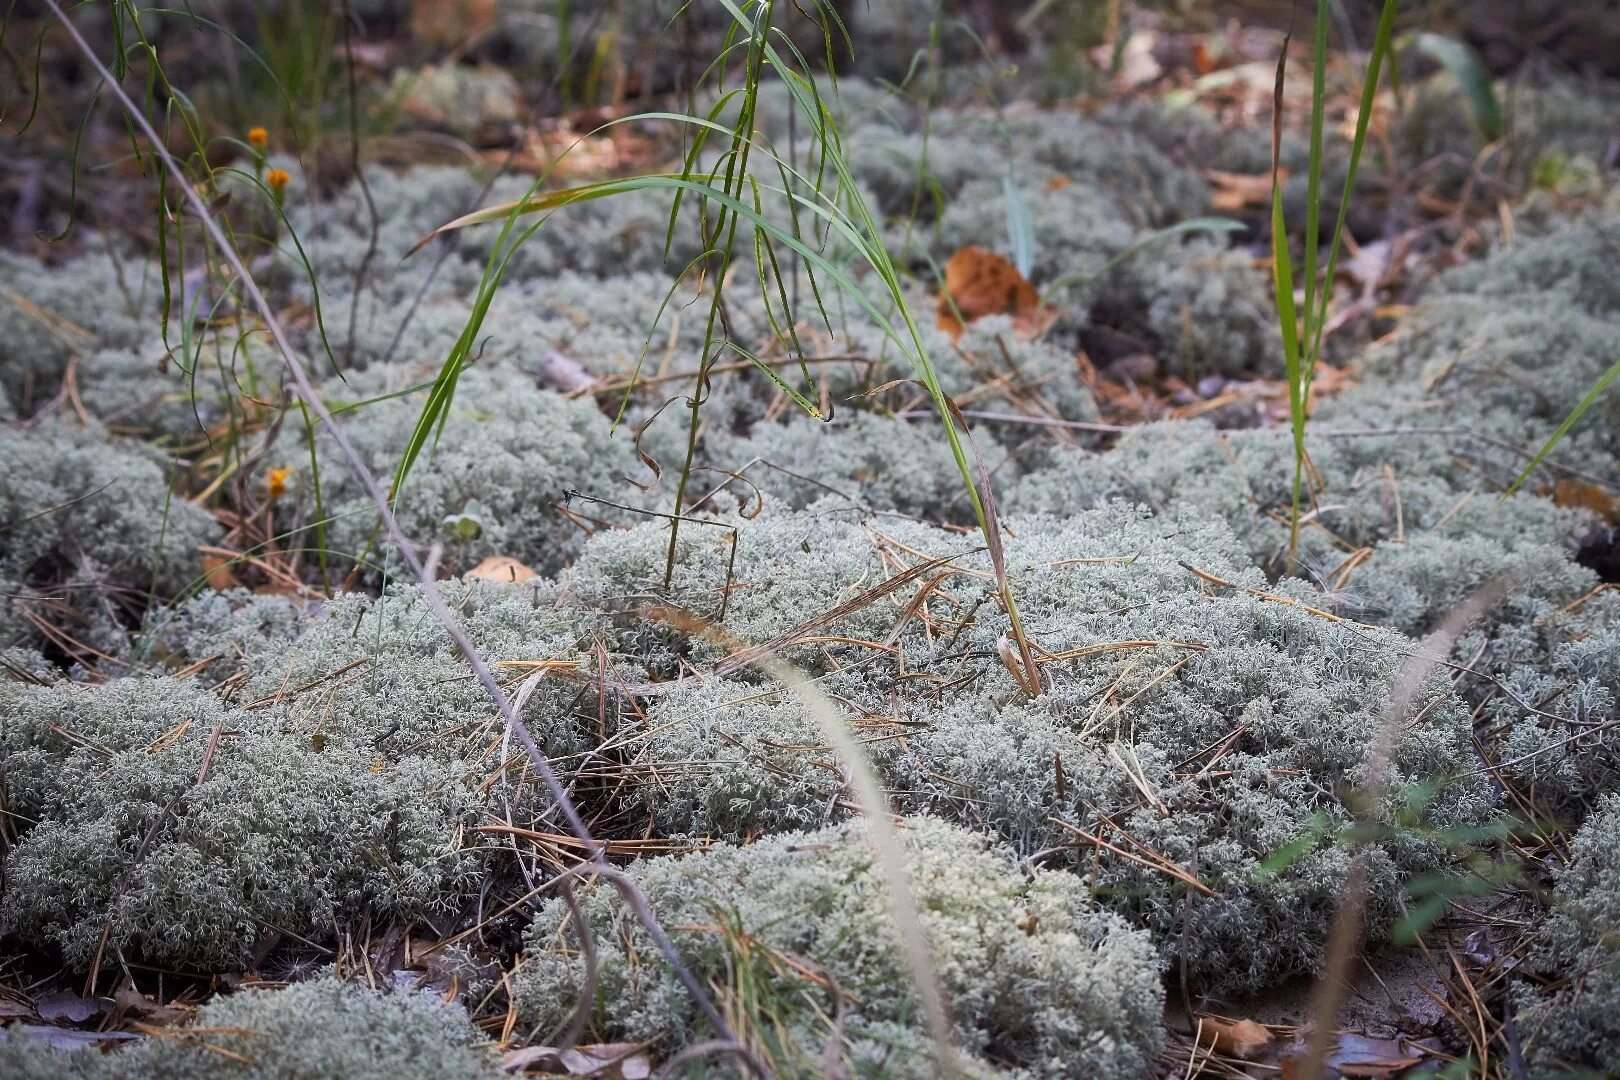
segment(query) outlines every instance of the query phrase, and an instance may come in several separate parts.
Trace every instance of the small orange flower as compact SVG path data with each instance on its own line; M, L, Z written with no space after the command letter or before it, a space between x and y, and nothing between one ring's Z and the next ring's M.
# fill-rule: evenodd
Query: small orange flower
M267 171L265 178L266 183L273 193L280 194L287 186L291 179L290 175L286 170L275 168Z
M268 471L266 483L269 498L273 500L285 494L289 478L291 477L293 470L287 467L275 467Z
M255 148L262 151L268 146L269 136L267 129L261 126L257 126L250 129L247 133L247 141Z

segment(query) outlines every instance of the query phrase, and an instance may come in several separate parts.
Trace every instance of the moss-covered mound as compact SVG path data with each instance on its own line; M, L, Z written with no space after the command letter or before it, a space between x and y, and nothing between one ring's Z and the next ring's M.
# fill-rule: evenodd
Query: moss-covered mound
M461 831L478 822L478 778L456 763L339 737L324 738L318 727L282 708L231 709L199 687L166 679L130 678L95 688L68 685L5 690L4 750L9 812L32 824L9 855L7 891L0 903L0 930L35 948L58 952L75 971L135 958L186 969L218 970L249 963L259 942L277 933L328 938L338 924L365 911L407 918L454 911L476 892L483 868Z
M851 524L813 511L736 522L737 534L697 535L681 546L673 595L745 642L779 641L831 694L901 807L946 818L1002 839L1022 855L1086 870L1099 886L1101 904L1152 930L1163 951L1208 986L1255 988L1313 966L1340 894L1349 856L1338 836L1350 825L1352 796L1390 709L1390 689L1412 645L1402 636L1305 609L1316 597L1300 583L1269 587L1221 521L1186 513L1174 526L1117 504L1070 518L1012 519L1005 554L1045 692L1032 701L1008 670L1005 616L993 608L988 558L949 533L904 522ZM739 839L841 819L849 812L848 775L817 715L743 666L730 677L671 688L614 742L630 753L629 810L656 832ZM1492 812L1472 754L1467 710L1445 681L1436 679L1400 728L1383 835L1369 853L1379 903L1369 922L1380 933L1398 916L1394 899L1402 879L1446 866L1446 833L1480 823ZM606 599L636 580L651 598L662 563L662 533L653 528L592 541L576 569L573 595ZM639 639L648 625L625 606L620 641L627 650L712 666L720 651L665 627L656 652ZM788 644L798 609L812 615L844 608L844 616L803 631L807 642ZM932 573L884 596L884 582L942 557ZM1134 859L1094 839L1128 834Z
M1609 1070L1620 1057L1620 946L1615 933L1620 924L1620 797L1607 798L1575 837L1569 867L1559 875L1550 917L1540 926L1528 967L1545 981L1522 989L1519 1018L1527 1057L1546 1074Z
M584 536L583 530L558 511L570 491L618 501L635 492L622 479L639 471L629 437L612 438L609 420L588 401L566 400L513 369L473 369L461 376L452 416L453 436L427 442L395 499L396 516L409 537L444 543L446 569L466 571L491 554L509 556L541 570L556 569ZM374 505L351 468L329 443L319 479L322 510L332 519L326 530L329 549L349 558L387 559L388 543L378 538ZM373 475L393 477L421 414L420 400L416 397L381 401L355 412L343 428ZM328 389L352 400L374 399L433 379L432 369L372 368ZM307 474L307 459L289 458L288 467L298 467L299 510L309 523L316 519L316 477Z
M487 1042L469 1023L460 1006L446 1005L432 994L407 991L386 993L327 974L280 990L248 991L217 999L200 1010L193 1021L131 1047L101 1052L91 1049L63 1052L21 1034L0 1035L0 1074L34 1080L98 1080L103 1077L148 1080L181 1076L207 1080L291 1080L295 1078L342 1077L346 1080L492 1080L501 1075Z
M216 542L221 530L206 512L172 489L159 458L136 443L112 439L102 428L47 420L32 428L0 426L0 560L0 579L15 583L0 600L8 610L0 619L0 647L53 640L69 655L120 654L129 627L137 624L151 597L171 597L199 575L203 560L197 548Z
M639 863L632 872L700 980L715 987L723 1010L785 1075L817 1075L825 1060L840 1060L856 1076L938 1076L939 1065L920 1021L878 867L860 826L819 832L783 834L758 843ZM1092 906L1084 880L1062 872L1038 871L1026 878L1004 852L972 833L922 817L902 822L901 839L941 988L963 1050L988 1073L1005 1068L1036 1077L1084 1074L1120 1079L1143 1075L1158 1048L1162 998L1153 951L1145 937ZM596 948L597 986L589 1017L598 1034L681 1046L705 1037L701 1017L611 886L600 882L583 891L581 906ZM559 899L544 906L528 932L529 954L515 982L521 1016L542 1036L568 1022L577 1005L584 969L567 906Z
M454 916L477 894L488 870L476 833L498 798L503 815L520 813L533 802L524 783L488 781L502 770L500 718L415 589L381 598L343 597L298 624L284 612L253 618L192 605L182 641L204 655L178 654L175 662L203 661L248 642L245 658L226 658L221 692L169 677L128 677L97 686L0 684L0 738L9 812L25 826L8 859L8 887L0 903L0 929L30 946L58 952L74 970L136 958L191 970L245 965L273 935L330 941L351 918ZM490 660L547 661L565 652L573 639L529 589L483 582L451 594ZM564 711L570 692L556 686L530 696L525 714L548 753L579 748L579 733Z

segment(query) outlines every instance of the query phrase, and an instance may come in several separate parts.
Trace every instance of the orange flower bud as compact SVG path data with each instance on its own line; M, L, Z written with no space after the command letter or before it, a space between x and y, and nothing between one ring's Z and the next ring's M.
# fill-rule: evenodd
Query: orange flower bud
M291 179L290 174L285 170L277 168L268 170L265 176L265 182L273 192L279 195L286 187Z
M269 498L273 500L285 494L288 482L293 470L286 467L276 467L269 469L267 477L267 490Z
M267 129L261 126L250 128L247 134L247 141L255 148L262 151L268 146L269 136Z

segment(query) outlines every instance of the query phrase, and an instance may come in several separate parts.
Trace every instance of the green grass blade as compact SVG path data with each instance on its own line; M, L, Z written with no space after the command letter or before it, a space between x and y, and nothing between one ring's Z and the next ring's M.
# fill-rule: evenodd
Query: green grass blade
M1012 177L1007 176L1002 179L1010 251L1015 268L1027 280L1033 272L1036 241L1033 224L1028 207Z
M1488 143L1498 141L1505 132L1503 112L1489 73L1475 50L1464 42L1437 33L1425 32L1416 35L1412 40L1413 47L1443 66L1456 82L1469 103L1482 138Z
M1329 0L1318 0L1313 53L1312 94L1307 192L1307 216L1304 239L1304 257L1303 276L1305 323L1302 333L1310 340L1316 297L1320 231L1321 186L1324 152L1324 131L1326 92L1327 45L1329 22ZM1324 293L1331 289L1331 280L1322 285Z
M1338 210L1324 277L1324 286L1320 291L1317 310L1311 322L1312 332L1308 342L1310 356L1320 355L1328 301L1340 253L1350 205L1362 155L1384 60L1390 53L1398 0L1385 0L1368 63L1343 191ZM1307 372L1307 381L1315 374L1313 369Z
M1289 548L1290 558L1297 548L1302 499L1305 452L1306 406L1308 388L1303 368L1295 294L1295 284L1283 212L1281 186L1274 182L1272 194L1273 274L1289 391L1290 421L1295 453Z
M1536 454L1521 474L1516 478L1503 495L1503 499L1514 493L1545 460L1556 446L1581 419L1584 415L1607 391L1620 375L1620 361L1616 361L1593 385Z

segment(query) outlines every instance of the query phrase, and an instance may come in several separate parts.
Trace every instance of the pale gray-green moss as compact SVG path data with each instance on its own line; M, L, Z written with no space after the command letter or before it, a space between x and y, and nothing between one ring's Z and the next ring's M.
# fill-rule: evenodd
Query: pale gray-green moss
M196 548L213 540L218 528L205 512L172 491L157 460L137 443L114 441L100 427L84 428L64 423L47 423L32 429L0 428L0 474L8 478L0 495L0 528L5 529L5 544L0 553L0 574L38 583L72 575L82 589L100 582L117 589L173 591L190 581L200 568Z
M296 641L253 652L242 665L249 672L235 693L239 701L285 700L297 712L304 730L387 752L407 752L450 762L483 756L500 733L499 714L434 616L418 586L402 586L374 599L363 594L341 594L312 611ZM527 674L523 664L571 660L580 631L556 606L555 587L542 583L475 582L440 586L458 621L489 665L512 665L515 673ZM576 752L583 744L565 710L574 690L562 679L546 679L529 697L524 717L548 753ZM219 640L206 636L191 643L205 650L201 656L188 652L183 659L193 663L217 652ZM238 617L252 626L250 611Z
M10 252L0 252L0 386L13 407L28 415L55 396L70 357L104 347L132 347L146 329L154 325L162 295L156 268L139 260L107 254L86 254L55 267Z
M707 455L717 467L745 475L749 484L733 487L734 500L752 503L755 490L796 510L827 499L870 513L884 511L942 521L971 519L972 514L964 481L947 442L936 423L907 421L865 411L844 414L825 424L801 415L791 415L786 422L757 424L746 438L711 438ZM977 434L978 449L988 460L1001 461L1006 454L990 434Z
M818 827L844 818L853 803L848 786L848 768L814 714L794 695L744 682L716 679L699 686L681 687L655 700L644 723L620 736L630 755L632 784L626 804L636 818L649 817L657 833L741 840L757 834ZM867 761L880 765L894 755L895 737L905 730L880 718L856 722L853 734Z
M927 713L928 727L911 735L886 774L903 808L946 816L1003 838L1023 854L1068 862L1096 874L1104 904L1153 931L1168 960L1186 963L1195 980L1221 989L1254 988L1312 967L1338 901L1349 856L1334 838L1351 820L1348 790L1366 780L1365 761L1385 721L1390 689L1411 645L1400 635L1331 621L1289 603L1310 603L1310 590L1286 582L1272 587L1253 569L1241 569L1242 551L1220 523L1184 515L1174 527L1153 518L1134 524L1121 508L1067 520L1013 519L1007 557L1024 623L1040 649L1045 692L1033 702L1020 695L996 657L1005 617L982 617L962 635L957 654L990 658L970 683L968 667L956 676L974 691ZM1403 876L1444 867L1446 831L1482 822L1490 814L1485 787L1475 777L1468 711L1443 679L1420 696L1422 721L1406 724L1395 754L1386 815L1391 830L1369 852L1374 896L1391 897ZM1097 835L1117 827L1214 891L1191 894L1172 874L1117 855L1054 823L1054 816ZM1396 911L1381 899L1368 915L1375 934L1386 930ZM1395 810L1415 792L1422 807L1414 820L1397 826ZM1279 852L1303 842L1307 851L1279 868L1261 869ZM1235 589L1208 587L1189 567L1234 583ZM1273 591L1285 600L1266 600L1245 590Z
M201 572L200 547L215 542L221 529L205 511L171 489L159 457L138 443L112 438L104 429L48 420L33 428L0 427L0 535L0 579L13 583L3 600L7 611L0 619L0 645L43 643L28 615L60 629L72 643L114 656L124 653L129 627L138 623L149 598L174 595Z
M1504 474L1478 468L1472 456L1455 456L1467 441L1425 431L1403 436L1401 426L1419 426L1384 413L1381 417L1336 412L1324 405L1306 442L1320 487L1316 509L1300 537L1305 557L1334 566L1355 549L1427 534L1464 538L1484 535L1510 549L1561 542L1579 526L1578 517L1538 498L1520 495L1500 504L1490 494ZM1108 455L1070 454L1012 485L1003 499L1008 512L1067 513L1117 498L1139 503L1174 518L1181 506L1220 516L1246 543L1255 562L1276 573L1284 569L1292 477L1292 445L1287 431L1271 430L1221 432L1202 422L1166 422L1145 426L1124 436Z
M168 966L212 970L245 964L259 941L276 932L323 939L367 908L376 916L406 918L456 911L476 890L483 868L464 830L477 821L480 776L465 764L305 729L299 718L282 709L232 710L196 685L139 677L100 686L21 687L5 691L3 740L10 812L28 824L8 860L8 887L0 908L3 931L32 947L56 950L75 971L136 957Z
M785 834L745 846L638 862L631 872L673 935L681 956L758 1037L783 1075L819 1075L831 1029L830 982L843 994L842 1044L834 1051L857 1076L933 1076L939 1072L899 952L883 879L861 828L853 825L821 832ZM1143 1075L1158 1049L1162 996L1155 958L1147 938L1092 906L1084 880L1061 872L1037 871L1026 879L1004 852L971 833L925 818L904 821L901 837L938 978L963 1048L989 1074L996 1064L1024 1076L1092 1075L1109 1080ZM598 952L598 986L590 1017L598 1037L654 1040L671 1049L705 1037L700 1015L610 886L600 883L583 891L581 903ZM527 933L528 956L514 980L520 1014L539 1040L566 1022L575 1007L584 971L566 907L556 899L545 904Z
M629 436L611 437L609 420L588 401L568 400L535 386L533 379L509 368L472 368L463 374L441 438L430 437L397 498L394 510L405 533L420 543L443 542L445 567L464 571L491 554L514 557L538 570L555 570L583 537L583 530L557 511L569 489L616 501L630 500L637 491L622 478L639 474ZM327 526L327 547L348 559L370 550L374 559L388 559L386 541L376 541L376 510L349 465L329 442L323 449L321 481L325 512L334 519ZM339 420L362 460L385 483L392 476L418 419L424 396L414 394L370 402ZM415 365L405 368L371 368L327 387L328 392L366 400L432 380L433 370ZM313 480L304 461L289 454L301 523L309 526L314 515Z
M211 1000L189 1025L169 1029L168 1036L101 1053L93 1049L65 1052L21 1034L0 1035L0 1073L40 1080L99 1080L114 1077L147 1080L184 1076L201 1080L286 1080L290 1078L341 1077L347 1080L493 1080L500 1075L490 1043L471 1026L460 1006L446 1004L429 992L400 991L386 993L327 974L280 990L253 990Z
M264 936L277 932L325 940L364 910L384 919L453 914L476 892L488 871L471 828L496 798L504 817L532 823L532 790L515 767L506 783L484 783L500 766L500 718L415 589L374 600L354 593L336 598L295 628L288 614L252 600L245 609L226 611L230 596L186 610L175 662L194 662L225 652L231 704L194 681L127 677L100 686L0 684L0 730L10 812L27 825L10 857L0 920L7 932L36 948L56 948L75 969L122 956L205 970L245 963ZM532 589L481 582L446 589L474 639L492 662L549 660L564 654L574 638ZM554 682L530 696L525 714L549 754L569 753L583 744L567 710L572 691ZM246 643L246 656L230 656L232 646Z
M1216 513L1244 540L1254 562L1275 575L1289 570L1318 584L1314 604L1362 621L1386 625L1414 635L1426 634L1468 598L1499 582L1507 588L1503 600L1491 606L1459 644L1458 653L1499 672L1521 662L1543 663L1557 640L1548 634L1549 620L1598 584L1596 574L1574 563L1569 541L1588 526L1581 514L1523 492L1503 500L1490 493L1499 474L1475 468L1479 463L1446 453L1447 435L1370 436L1391 422L1355 428L1325 408L1320 430L1308 440L1314 473L1321 483L1292 568L1287 554L1292 452L1287 432L1272 430L1221 433L1200 424L1149 425L1125 437L1109 455L1068 457L1069 467L1055 466L1030 474L1010 490L1005 501L1011 511L1058 511L1117 497L1150 506L1174 522L1191 513Z
M1488 714L1499 727L1502 771L1515 778L1536 803L1565 811L1587 805L1602 796L1620 792L1620 649L1620 604L1608 592L1589 600L1575 616L1557 619L1543 632L1564 639L1543 658L1530 658L1503 673L1507 693L1488 702Z
M1620 1060L1620 947L1614 935L1620 924L1620 796L1608 797L1577 834L1571 849L1571 862L1559 877L1551 914L1540 926L1528 962L1529 970L1546 980L1539 987L1520 987L1518 1022L1526 1056L1540 1074L1596 1075Z
M1401 635L1340 623L1242 590L1267 589L1299 604L1317 599L1302 582L1268 586L1222 521L1188 511L1173 523L1116 504L1073 517L1011 519L1005 554L1025 626L1036 646L1047 690L1037 702L1024 699L1002 661L1006 620L990 600L989 558L959 536L902 520L858 525L821 509L738 522L737 565L725 591L731 536L710 529L684 540L672 597L715 619L726 595L725 629L747 641L770 640L794 626L794 611L824 612L865 588L929 557L950 556L934 607L902 616L916 585L815 630L820 646L793 650L846 712L901 807L943 816L1004 839L1024 855L1067 860L1076 842L1053 816L1094 831L1103 813L1221 894L1187 899L1175 879L1112 853L1080 852L1105 884L1105 904L1153 930L1164 951L1208 985L1251 988L1312 967L1341 888L1349 857L1334 837L1351 821L1346 789L1359 781L1409 644ZM732 680L673 691L615 740L633 751L635 784L627 806L657 830L734 838L837 819L848 810L845 769L804 707L741 672ZM1408 727L1396 754L1389 834L1369 855L1379 897L1394 896L1403 877L1444 867L1446 830L1477 824L1490 814L1484 786L1475 778L1467 710L1439 681L1426 689L1421 722ZM679 658L711 664L720 651L634 619L632 596L659 597L663 530L649 526L589 543L575 571L573 594L621 603L620 646L674 672ZM1310 850L1274 872L1261 869L1273 855L1303 841ZM1416 818L1396 827L1395 808L1419 792ZM1397 913L1386 903L1370 916L1376 932L1384 932ZM1209 587L1192 569L1232 582L1234 589Z
M1376 392L1389 400L1425 398L1432 413L1437 398L1448 406L1447 426L1512 444L1526 452L1536 450L1610 366L1620 344L1613 317L1620 308L1620 294L1613 283L1620 256L1602 240L1613 228L1615 218L1599 216L1565 225L1542 236L1526 238L1482 261L1441 276L1422 305L1389 343L1367 353L1363 367L1382 384ZM1615 482L1620 445L1614 434L1620 405L1607 394L1552 454L1552 459ZM1487 460L1504 457L1500 448L1455 440L1453 444ZM1509 454L1501 466L1500 485L1517 474L1526 459Z
M151 613L142 635L134 641L132 659L139 662L151 657L177 660L182 664L211 661L206 669L211 682L220 682L251 664L262 664L266 657L285 647L304 629L299 602L284 595L258 595L241 588L222 592L208 589L170 608Z
M685 524L680 531L673 576L667 591L663 583L669 531L664 523L647 523L625 530L598 533L585 547L564 581L569 595L579 599L581 626L601 625L622 653L643 660L650 669L672 676L680 659L715 659L730 650L673 630L642 609L673 604L708 620L724 616L722 627L729 635L751 643L766 642L883 582L888 577L871 537L851 515L830 504L797 513L768 508L752 522L735 515ZM883 637L898 611L893 596L830 622L819 633ZM814 647L802 645L785 650L784 657L820 669L825 662Z
M1596 178L1620 130L1614 118L1620 95L1612 82L1532 71L1528 64L1515 78L1498 80L1496 89L1509 134L1520 149L1511 156L1472 163L1488 140L1479 127L1476 112L1467 94L1444 72L1416 86L1391 133L1403 159L1435 162L1429 182L1443 184L1442 191L1455 192L1471 180L1557 188L1557 174L1575 163L1584 163ZM1526 26L1546 24L1546 12L1533 13L1535 4L1519 4L1514 10ZM1578 34L1584 41L1602 42L1613 34L1599 31Z

